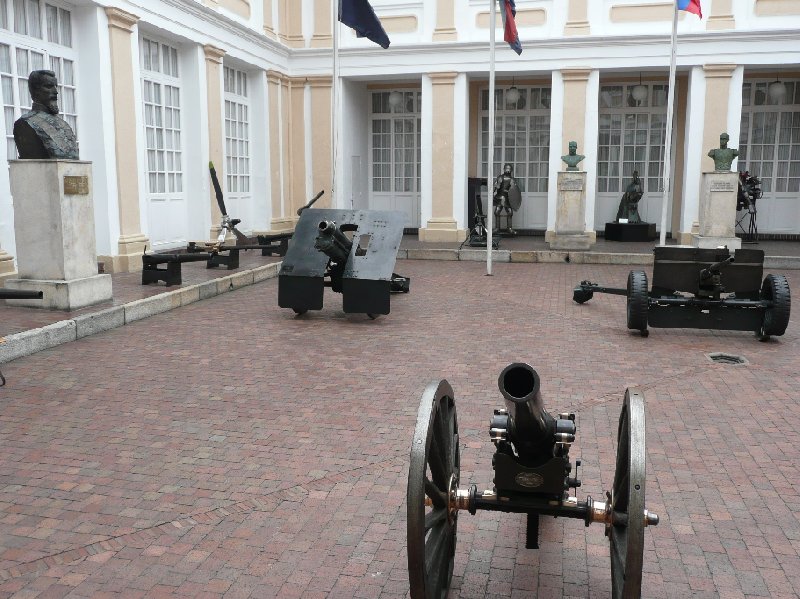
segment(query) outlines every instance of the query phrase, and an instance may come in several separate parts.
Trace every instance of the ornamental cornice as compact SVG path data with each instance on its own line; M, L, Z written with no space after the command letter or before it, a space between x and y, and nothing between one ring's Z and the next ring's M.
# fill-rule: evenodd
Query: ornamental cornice
M206 61L214 63L221 64L226 53L226 51L220 48L210 44L205 44L203 47L204 52Z
M109 28L117 28L130 33L133 33L133 28L139 20L138 16L118 8L114 7L105 7L105 12L107 16Z
M734 64L707 64L702 67L706 78L731 78L738 65Z
M430 73L429 76L433 85L452 85L455 81L459 74L458 72L436 72L434 73Z
M569 68L561 70L562 78L564 81L587 82L592 71L593 70L589 68Z

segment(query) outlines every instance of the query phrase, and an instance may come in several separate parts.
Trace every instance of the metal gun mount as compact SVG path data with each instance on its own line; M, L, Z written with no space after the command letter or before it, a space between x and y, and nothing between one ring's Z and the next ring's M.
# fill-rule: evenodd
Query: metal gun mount
M293 309L296 314L322 309L325 285L343 294L343 310L347 313L365 313L372 318L390 312L390 292L409 292L409 279L396 274L393 270L402 235L405 216L402 212L328 209L308 209L301 212L293 238L279 272L279 307Z
M616 467L612 489L606 493L606 501L597 501L588 496L583 501L569 494L569 489L581 486L576 473L581 460L575 461L575 477L570 477L573 467L569 460L569 450L576 436L575 414L563 413L553 417L544 410L538 373L526 363L512 363L501 372L498 383L507 407L495 410L490 426L490 437L496 448L493 459L495 488L479 492L475 484L461 489L459 440L454 393L447 380L430 384L423 393L411 448L407 496L407 543L410 590L412 599L442 598L446 595L453 572L458 514L464 510L474 515L478 510L485 510L527 514L527 548L538 548L539 516L544 515L580 519L588 526L595 523L603 525L610 544L613 598L631 598L640 597L643 561L644 527L658 524L658 515L645 510L645 415L643 394L627 389L619 421Z
M648 336L648 326L656 328L694 328L751 331L762 341L784 334L789 322L791 298L788 281L784 275L768 274L762 283L764 251L751 249L737 249L733 255L727 248L706 249L687 247L655 247L654 252L653 281L652 290L648 292L647 274L643 271L630 271L626 289L604 287L587 280L581 281L574 290L573 300L580 304L589 301L596 292L627 296L627 328L639 331L642 336Z

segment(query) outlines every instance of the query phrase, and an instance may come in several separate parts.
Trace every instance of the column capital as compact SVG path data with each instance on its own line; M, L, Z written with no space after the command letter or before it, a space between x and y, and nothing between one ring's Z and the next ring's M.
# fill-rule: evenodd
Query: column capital
M429 76L433 85L453 85L455 81L459 74L458 72L439 72L435 73L430 73Z
M565 81L587 81L593 69L587 68L570 68L561 70L562 78Z
M318 88L328 88L332 87L332 76L320 75L318 76L309 76L305 78L308 83L311 87Z
M271 69L266 71L268 83L277 84L279 85L283 83L286 77L283 73Z
M138 16L115 7L106 7L105 12L107 16L109 28L117 28L129 32L133 32L133 27L139 20Z
M285 77L284 80L288 85L290 89L303 88L305 85L308 79L304 76L300 77Z
M708 64L702 66L705 77L710 78L714 77L721 78L731 78L738 65L734 64Z
M210 44L207 44L203 46L206 61L221 64L222 60L226 53L226 51Z

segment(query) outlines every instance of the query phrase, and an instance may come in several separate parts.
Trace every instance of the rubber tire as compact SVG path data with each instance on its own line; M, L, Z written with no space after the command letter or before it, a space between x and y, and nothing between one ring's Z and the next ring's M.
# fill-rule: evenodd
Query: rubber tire
M761 290L761 299L773 302L773 306L764 310L761 327L756 333L760 341L766 341L772 336L779 336L784 334L789 322L791 298L788 281L784 275L769 274L764 279Z
M627 325L628 329L639 330L642 336L647 336L648 308L648 282L646 273L643 271L630 271L628 278L627 287L628 292L626 309L627 317Z

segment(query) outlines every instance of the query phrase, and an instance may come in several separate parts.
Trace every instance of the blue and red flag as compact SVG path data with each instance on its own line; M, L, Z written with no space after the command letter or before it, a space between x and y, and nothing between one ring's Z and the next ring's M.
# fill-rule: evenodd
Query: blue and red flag
M514 0L499 0L504 32L504 39L515 52L519 55L523 52L520 42L519 37L514 18L516 14L515 4Z
M698 17L702 18L701 6L700 5L700 0L677 0L677 6L679 10L682 10L696 14Z
M355 30L358 37L365 37L384 48L385 49L389 47L390 41L387 35L373 9L367 0L342 0L340 4L340 10L338 20L347 26Z

